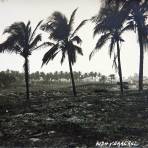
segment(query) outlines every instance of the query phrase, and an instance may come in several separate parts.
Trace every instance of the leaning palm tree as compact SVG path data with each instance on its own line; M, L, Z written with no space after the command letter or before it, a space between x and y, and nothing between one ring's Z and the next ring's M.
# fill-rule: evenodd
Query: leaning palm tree
M82 21L74 31L73 29L74 19L77 9L75 9L72 14L69 21L67 19L63 14L59 12L55 12L48 18L47 22L42 25L41 29L45 31L50 33L49 39L53 40L52 46L50 50L44 55L43 60L43 65L48 63L51 59L52 61L56 55L61 51L62 53L61 64L62 64L65 58L65 57L67 53L69 65L71 78L72 83L73 91L74 96L76 96L76 91L73 73L72 66L76 61L76 53L83 55L82 50L80 46L78 46L82 41L80 37L76 35L77 31L85 24L86 20Z
M115 69L118 71L120 83L120 89L122 94L123 94L123 90L122 73L121 63L120 50L120 44L124 41L121 36L125 31L133 28L134 27L130 24L128 24L125 28L121 23L121 17L122 13L119 13L119 8L115 7L116 8L111 7L109 8L108 6L107 10L105 7L105 11L102 11L103 13L101 17L98 17L98 15L92 18L92 20L95 24L94 32L94 36L98 34L102 33L102 34L98 41L97 41L95 49L92 51L89 58L91 59L91 58L97 50L102 48L106 43L109 39L110 42L109 49L110 58L114 52L113 66L115 66ZM114 51L115 45L117 50L115 51ZM118 62L115 61L117 60Z
M24 65L25 78L26 88L26 103L29 105L29 69L29 61L28 57L31 55L33 51L48 44L49 43L41 43L39 46L38 44L41 40L41 34L37 34L36 36L36 32L39 26L41 25L42 21L39 22L33 31L30 25L30 21L29 20L27 24L26 24L23 22L18 22L14 23L10 26L5 29L4 32L4 33L8 33L9 35L6 41L5 41L1 44L0 45L0 51L3 52L15 52L16 54L20 54L24 59L25 60Z

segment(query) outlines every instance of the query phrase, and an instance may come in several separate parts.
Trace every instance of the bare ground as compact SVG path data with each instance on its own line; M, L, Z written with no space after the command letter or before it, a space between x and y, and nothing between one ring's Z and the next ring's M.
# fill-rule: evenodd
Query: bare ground
M71 92L68 88L58 90L46 91L33 90L31 93L31 108L26 112L26 106L24 106L25 94L17 92L14 90L5 90L1 91L0 98L0 109L0 146L9 147L45 147L70 148L78 146L79 147L95 147L96 141L103 141L112 142L116 140L119 141L129 140L132 141L136 141L140 144L139 147L146 146L148 143L148 91L144 91L143 93L139 93L135 91L127 91L122 97L118 91L110 91L106 89L99 90L97 87L88 86L86 87L78 87L78 95L75 99Z

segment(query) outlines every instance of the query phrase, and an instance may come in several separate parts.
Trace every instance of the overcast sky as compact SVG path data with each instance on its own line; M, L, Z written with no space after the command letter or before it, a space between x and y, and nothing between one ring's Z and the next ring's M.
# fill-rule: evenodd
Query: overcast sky
M79 8L76 14L75 21L75 25L78 25L82 20L90 18L94 15L98 13L100 5L99 0L7 0L7 1L0 3L0 26L1 42L4 37L2 35L4 28L5 28L15 22L19 21L23 21L26 23L29 19L33 28L41 19L45 19L49 16L55 11L59 11L66 15L69 18L73 10L78 7ZM112 59L110 59L108 52L108 44L102 48L99 52L95 54L91 61L89 61L89 55L95 46L97 40L97 36L94 40L92 30L93 32L93 24L88 23L78 32L83 41L82 46L81 44L83 50L84 56L77 56L77 63L73 66L73 70L75 71L88 72L93 71L100 72L103 74L108 75L116 72L112 67ZM123 37L126 42L122 44L121 51L121 61L123 72L123 76L126 77L135 73L138 73L139 65L139 47L137 43L137 38L135 33L129 32L131 33L125 33ZM49 64L41 68L42 58L45 53L48 49L42 49L34 52L29 58L30 62L30 72L41 71L48 72L61 71L61 70L65 71L69 71L68 63L67 58L61 67L60 60L61 54L56 57L54 61L49 62ZM23 71L23 67L24 59L19 55L14 54L10 54L4 53L6 54L0 54L0 71L8 69L13 70ZM148 53L145 53L144 68L144 75L148 77Z

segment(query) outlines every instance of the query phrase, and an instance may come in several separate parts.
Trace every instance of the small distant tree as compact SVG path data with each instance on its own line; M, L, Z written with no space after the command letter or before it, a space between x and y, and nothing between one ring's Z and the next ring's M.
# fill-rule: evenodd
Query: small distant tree
M111 85L115 79L115 74L111 74L110 73L109 78L111 82Z
M101 75L100 80L101 83L105 84L107 80L107 77L105 75Z
M99 71L97 74L98 79L99 77L99 81L100 83L101 74Z
M85 78L89 77L89 74L88 73L84 73L83 76L83 78Z

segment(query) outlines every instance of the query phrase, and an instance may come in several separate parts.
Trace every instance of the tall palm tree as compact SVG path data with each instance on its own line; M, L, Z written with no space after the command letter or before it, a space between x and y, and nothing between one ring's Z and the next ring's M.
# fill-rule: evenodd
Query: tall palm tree
M26 88L26 102L29 106L29 97L30 99L29 92L29 59L28 59L30 55L31 55L33 51L46 45L48 45L48 43L41 43L39 46L38 44L41 40L41 34L37 34L36 36L36 32L39 26L41 25L42 21L40 21L37 25L33 31L30 24L30 22L29 20L27 24L26 24L23 22L18 22L14 23L10 26L5 29L4 32L4 33L8 33L9 35L6 41L5 41L1 44L0 45L0 51L3 52L7 51L8 52L13 52L17 54L20 54L24 59L25 60L24 65L25 78Z
M118 0L120 1L114 0L105 0L106 4L105 7L108 7L108 3L110 5L119 5L121 6L121 10L125 11L127 13L123 13L126 14L122 16L122 20L128 20L130 23L135 25L135 30L137 30L138 39L140 50L140 54L139 71L139 91L142 91L143 89L143 74L144 56L144 49L147 45L148 43L147 38L148 34L146 22L148 9L148 1L146 0Z
M139 91L142 91L143 89L143 75L144 59L144 47L147 47L144 45L148 45L148 41L147 39L148 33L146 25L146 21L147 17L146 14L148 11L148 5L146 3L142 3L142 4L137 1L136 1L134 2L133 3L131 8L131 12L127 19L129 20L129 23L133 24L135 26L135 30L137 30L138 39L140 50L140 54L139 71Z
M80 37L76 35L77 31L85 24L86 20L82 21L74 31L73 29L74 19L77 9L75 9L72 14L69 21L67 20L66 16L59 12L54 12L44 25L42 25L41 29L45 31L50 33L49 39L53 40L54 41L53 45L49 51L44 55L43 60L43 64L47 63L51 60L53 60L56 55L61 51L62 53L61 64L62 64L65 58L66 54L68 55L68 59L70 72L74 96L76 96L76 90L73 73L72 66L76 61L76 53L83 55L81 47L78 46L82 41Z
M124 41L121 36L127 30L132 29L133 26L130 24L125 27L121 24L121 20L120 20L122 13L119 13L119 7L109 7L106 9L105 7L105 11L102 11L103 13L101 17L98 17L98 15L92 18L92 20L95 24L94 32L94 36L98 34L102 33L102 34L97 43L95 48L91 53L89 59L90 57L90 60L93 55L97 50L98 49L102 48L107 41L110 40L109 50L110 58L114 52L114 57L113 64L118 71L119 78L120 82L120 89L122 94L123 94L123 90L122 73L121 63L120 50L120 44ZM116 51L115 53L114 49L116 45ZM117 58L118 63L117 65L116 60Z

